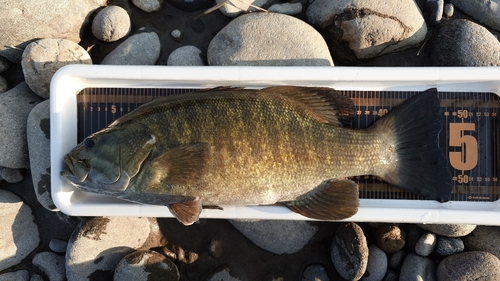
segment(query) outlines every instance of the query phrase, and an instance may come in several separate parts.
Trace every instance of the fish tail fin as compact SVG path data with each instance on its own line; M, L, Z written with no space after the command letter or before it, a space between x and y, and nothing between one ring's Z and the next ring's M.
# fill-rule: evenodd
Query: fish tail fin
M414 194L421 195L430 199L444 202L450 199L452 187L451 178L446 159L438 144L438 135L442 128L443 122L440 112L440 104L437 95L437 89L433 88L421 93L414 97L409 99L375 122L373 129L379 132L391 132L394 139L394 149L396 160L394 165L388 165L389 169L379 176L386 181Z

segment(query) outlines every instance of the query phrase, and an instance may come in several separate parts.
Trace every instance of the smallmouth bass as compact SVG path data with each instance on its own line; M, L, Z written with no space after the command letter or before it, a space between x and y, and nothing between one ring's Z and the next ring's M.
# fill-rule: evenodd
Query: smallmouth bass
M451 193L451 180L444 156L437 144L437 137L443 124L436 89L427 90L406 101L375 122L370 128L359 130L342 127L353 117L355 110L352 100L331 88L279 86L257 90L230 88L216 88L193 93L156 99L119 118L100 131L90 135L63 158L70 170L61 172L62 178L76 187L91 192L111 195L126 200L140 203L167 206L177 219L187 225L197 221L202 208L226 205L252 205L281 204L306 217L323 220L341 220L356 214L359 204L357 183L342 178L361 175L374 175L405 190L442 202L449 200Z

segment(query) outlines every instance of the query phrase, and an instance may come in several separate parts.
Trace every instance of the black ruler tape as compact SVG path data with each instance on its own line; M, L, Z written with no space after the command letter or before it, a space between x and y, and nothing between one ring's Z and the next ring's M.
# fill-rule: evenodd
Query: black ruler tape
M500 106L500 98L492 93L463 92L438 92L444 124L439 137L439 145L448 160L448 164L452 173L453 186L452 201L476 201L489 202L499 200L500 194L498 178L500 174L499 160L500 156L500 118L498 114ZM134 88L86 88L77 95L78 125L78 142L82 141L86 136L99 130L121 116L133 110L142 104L159 97L191 92L196 89ZM420 92L396 91L341 91L346 95L352 98L357 108L356 115L352 123L353 128L364 128L368 126L405 100ZM425 199L411 193L403 191L382 181L376 177L367 175L350 178L360 185L360 198L371 199L392 199L421 200Z

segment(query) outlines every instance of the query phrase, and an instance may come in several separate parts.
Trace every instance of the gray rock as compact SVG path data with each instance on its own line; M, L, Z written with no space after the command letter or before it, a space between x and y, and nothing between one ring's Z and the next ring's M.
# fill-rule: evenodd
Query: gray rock
M361 280L366 281L381 281L384 277L386 273L388 267L388 263L386 253L379 248L375 245L371 245L369 248L369 253L367 267L365 273L361 279Z
M327 273L326 274L326 270L322 265L316 264L315 265L311 265L306 268L303 273L301 281L328 281L330 280Z
M459 238L438 237L437 243L435 251L438 255L447 256L458 253L462 252L464 249L464 245L463 241Z
M463 241L466 249L470 251L486 251L494 255L500 259L500 226L478 226L472 233L465 237Z
M314 235L318 231L317 227L312 225L306 221L297 221L267 220L255 221L229 220L231 224L256 245L263 249L276 254L282 254L284 253L291 254L296 252L303 248Z
M414 248L416 244L420 238L425 232L423 229L414 224L410 224L405 228L406 230L406 246L410 248Z
M69 242L58 239L53 238L55 239L51 239L49 243L49 248L53 251L57 253L65 253L67 248L68 243Z
M420 238L415 246L415 252L419 255L425 257L431 254L434 250L436 246L437 242L437 238L435 234L431 233L427 232L429 233L426 233Z
M220 271L215 273L210 277L206 280L209 281L241 281L241 279L231 276L228 270L229 269L223 269Z
M177 42L181 42L183 38L183 33L178 29L174 29L176 30L173 30L170 34L173 40L175 40Z
M405 259L402 265L400 272L400 281L410 281L419 280L432 281L436 281L436 265L430 259L426 257L422 257L418 255L411 253Z
M424 10L426 15L427 23L428 23L432 26L433 26L440 22L442 18L443 14L444 6L444 0L426 0Z
M157 252L151 251L136 251L126 256L120 261L115 270L113 280L116 281L143 280L154 280L177 281L180 279L180 275L176 265L169 259L165 256Z
M343 224L338 227L333 238L331 248L331 259L337 271L344 279L351 280L359 280L364 274L367 267L369 253L366 239L362 230L356 223L348 223L347 224Z
M167 2L171 4L173 6L181 10L188 12L199 11L197 10L207 9L211 7L215 4L213 0L167 0Z
M26 83L23 82L10 90L0 95L0 151L3 151L0 155L0 166L10 168L25 168L29 167L29 162L27 140L27 122L28 116L32 108L43 100L32 92Z
M445 5L444 8L443 16L447 18L451 18L453 16L454 12L454 5L450 3L449 3Z
M17 264L26 257L38 246L40 239L37 225L34 222L32 211L29 206L24 203L19 197L8 191L0 189L0 218L0 237L2 237L0 245L0 271L1 271Z
M437 281L458 280L500 280L500 260L493 255L487 252L475 251L465 252L447 257L438 264L437 271Z
M217 34L209 44L207 55L209 65L236 65L240 66L247 65L272 66L329 66L333 64L327 45L319 33L307 24L291 16L273 13L250 13L239 17L232 21Z
M0 94L5 92L8 91L8 84L7 80L4 77L0 76Z
M450 0L450 2L466 14L477 20L482 23L497 30L500 30L500 10L498 7L500 4L500 0L476 0L472 1L468 0Z
M170 54L167 61L167 65L172 66L204 66L203 61L200 56L201 52L197 47L188 45L176 49Z
M1 55L0 57L0 73L1 73L9 69L10 65L9 61L3 57Z
M98 13L93 20L91 28L94 36L98 39L107 42L113 42L118 40L128 35L131 29L131 25L130 18L126 10L118 6L108 6L98 12Z
M302 12L302 8L303 8L301 3L283 3L279 4L274 4L268 8L268 12L281 13L281 14L294 15L299 14Z
M144 32L138 34L132 35L119 45L106 56L101 63L104 65L154 65L160 56L161 44L158 35L154 32Z
M386 274L382 280L385 281L398 281L399 279L399 274L397 273L393 270L389 268L388 267Z
M9 183L16 183L22 181L24 178L24 173L23 169L17 169L5 168L1 168L0 171L0 177Z
M339 0L335 1L325 0L316 0L308 6L306 13L308 21L323 34L335 60L353 61L370 58L397 51L417 46L425 39L427 28L422 14L415 1L406 1L392 0L388 1L368 0Z
M51 211L56 211L57 209L51 197L51 178L50 147L50 100L45 100L33 108L28 116L27 127L27 138L29 153L30 166L34 190L38 200L43 207Z
M458 19L443 23L437 31L435 36L431 37L428 43L429 47L430 61L433 66L500 66L500 44L497 38L489 31L484 27L466 19Z
M26 281L30 280L29 273L27 270L16 270L18 271L9 272L1 274L0 275L0 280L5 281Z
M419 227L423 229L438 235L448 237L460 237L465 236L472 232L476 227L476 225L464 224L418 224Z
M64 257L51 252L41 252L36 254L32 261L33 265L37 266L49 279L51 281L66 281L65 272L65 262Z
M378 247L382 250L387 253L393 253L400 250L405 246L406 240L406 233L397 226L395 225L383 225L377 229L376 236L376 242Z
M66 65L71 64L93 64L90 55L79 45L67 39L41 39L28 45L23 53L21 64L26 82L33 91L38 95L46 99L50 97L50 84L52 77L57 70Z
M94 0L72 1L61 0L47 1L17 0L6 0L2 2L2 15L0 21L0 55L14 62L19 63L24 49L27 45L36 39L41 38L53 38L66 39L76 42L80 41L82 30L84 30L93 11L101 6L106 6L107 0Z
M146 12L151 12L156 11L160 9L163 3L163 0L132 0L132 3L137 7L142 10Z
M44 281L43 277L37 274L34 274L34 276L33 274L29 280L30 281Z
M266 4L270 0L231 0L226 3L220 8L219 7L220 12L229 17L235 18L239 15L244 12L255 12L257 7L261 7ZM226 0L216 0L216 4L220 4Z
M158 226L155 219L131 217L96 217L86 219L79 229L76 229L70 238L66 254L66 273L68 281L77 280L92 280L98 277L104 280L112 279L116 267L122 258L136 250L141 250L161 246L160 242L161 236L158 230Z
M394 269L398 268L401 264L405 256L405 252L403 250L399 250L399 251L393 253L390 259L389 260L389 267Z

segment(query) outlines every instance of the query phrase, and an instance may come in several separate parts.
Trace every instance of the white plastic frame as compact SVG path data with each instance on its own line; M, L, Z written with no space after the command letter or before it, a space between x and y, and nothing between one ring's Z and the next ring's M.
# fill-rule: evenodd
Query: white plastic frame
M419 91L434 87L441 91L468 92L466 91L500 93L500 67L483 67L473 68L457 67L443 68L389 67L385 68L365 67L191 67L70 65L62 68L54 75L51 84L51 187L53 201L60 211L73 216L125 216L168 217L172 216L167 207L139 204L122 201L109 196L88 193L74 188L60 179L60 172L63 166L63 156L77 144L77 107L76 96L82 89L90 87L154 88L199 88L223 86L263 87L273 85L292 85L332 87L339 90L394 90ZM500 225L500 202L455 202L439 203L434 201L362 199L358 213L346 221L398 222L415 223L463 223L487 225ZM200 218L257 219L305 220L308 219L292 212L285 207L273 206L224 206L224 211L208 209L202 211Z

